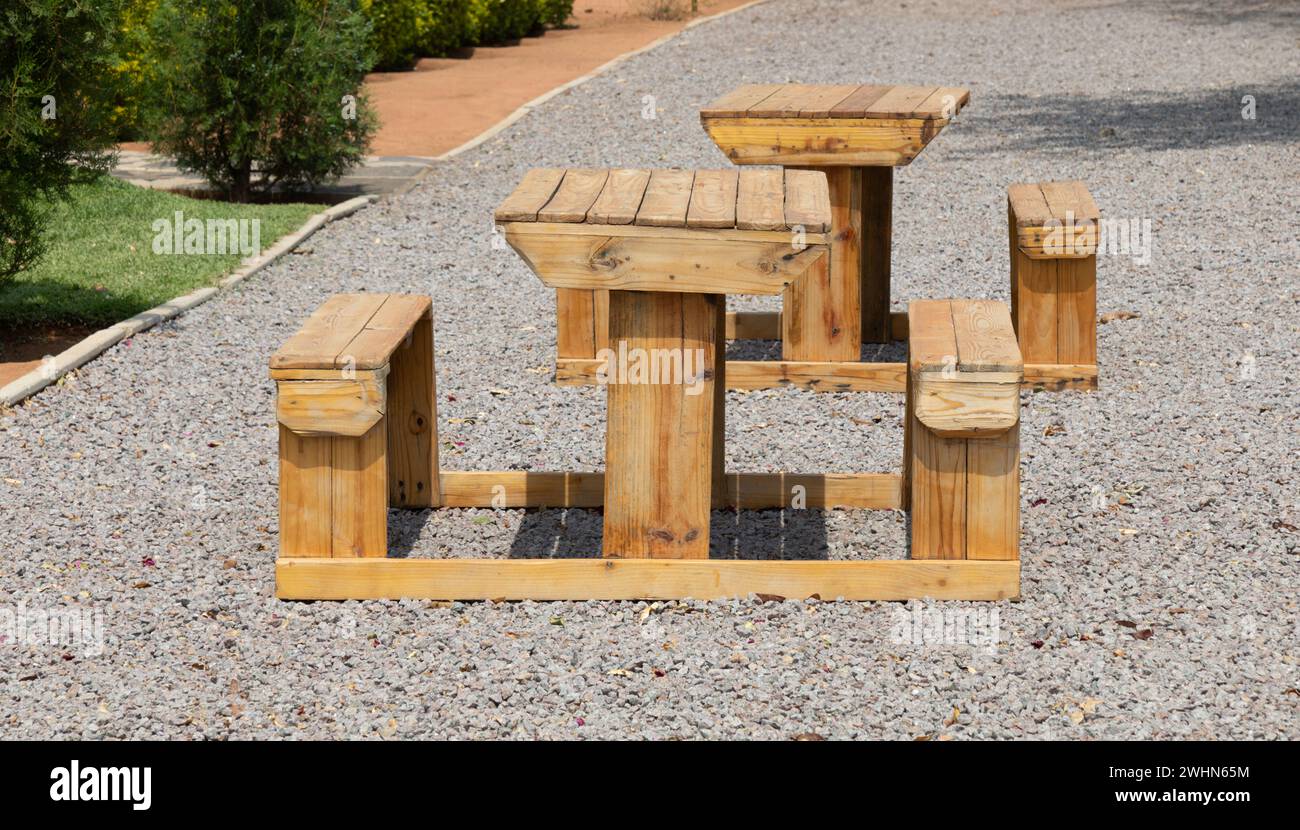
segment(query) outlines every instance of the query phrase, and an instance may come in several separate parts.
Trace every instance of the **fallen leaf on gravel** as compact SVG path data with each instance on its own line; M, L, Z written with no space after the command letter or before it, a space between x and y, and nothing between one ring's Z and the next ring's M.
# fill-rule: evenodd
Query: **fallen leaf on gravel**
M1300 696L1300 689L1294 688L1288 688L1284 693L1284 695L1291 695Z
M1297 526L1281 519L1278 519L1271 523L1272 529L1284 530L1295 533L1298 530Z
M472 520L472 523L476 525L485 525L491 523L494 519L490 516L478 516Z
M507 396L511 394L510 391L502 388L493 388L488 390L491 395L498 396Z
M1031 500L1030 505L1031 507L1035 507L1044 505L1048 503L1048 499L1042 497Z
M133 584L133 588L139 589L143 589L151 587L150 583L146 581L139 581Z
M1088 697L1079 705L1084 714L1089 716L1093 714L1096 708L1102 701L1096 698Z
M1074 709L1069 714L1069 718L1071 722L1077 725L1084 720L1084 713L1078 709Z
M613 676L627 677L631 675L626 669L620 668L616 668L608 671L606 675Z
M1120 528L1121 535L1130 536L1135 535L1139 532L1133 528Z
M1065 429L1062 424L1054 423L1048 425L1043 432L1043 436L1048 437L1065 433Z
M237 561L234 559L226 559L223 563L223 569L229 570L237 567Z
M473 425L477 423L476 419L472 417L466 418L449 418L448 422L452 424L458 424Z
M951 714L944 722L944 726L951 726L957 722L960 715L960 708L954 707Z
M1041 649L1044 645L1044 640L1035 640L1031 642L1032 647L1036 649Z
M549 621L549 624L555 626L563 626L564 624L562 618L558 616L552 616Z
M1123 657L1127 654L1121 649L1116 649L1112 652L1114 657Z
M929 741L931 736L928 734L917 735L913 740L916 742L924 742Z
M791 740L796 741L826 741L827 739L823 736L817 733L809 732L795 734Z
M763 603L772 602L784 602L786 598L780 595L761 593L754 594L758 600Z
M1116 623L1121 626L1129 628L1135 628L1138 626L1135 622L1128 620L1117 620Z
M1100 316L1099 320L1099 324L1106 324L1115 321L1127 320L1140 318L1140 313L1126 310L1108 312Z
M1154 635L1153 629L1148 628L1133 632L1132 636L1136 639L1141 640L1148 640Z
M17 479L11 478L5 478L4 481L8 484L15 486L20 486L22 483L22 481Z

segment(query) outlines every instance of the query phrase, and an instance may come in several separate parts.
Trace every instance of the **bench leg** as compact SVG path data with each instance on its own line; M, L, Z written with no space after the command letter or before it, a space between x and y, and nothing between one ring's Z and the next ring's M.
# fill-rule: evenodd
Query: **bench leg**
M714 451L716 378L723 295L611 291L610 296L610 348L621 357L607 387L608 411L604 505L603 555L607 558L707 559L709 550L709 515L716 466ZM687 359L694 378L686 377Z
M558 288L556 292L557 320L557 347L556 354L558 358L594 358L599 350L608 346L608 325L609 291L605 290Z
M386 419L382 418L361 437L300 435L280 425L280 532L282 557L385 557L387 552L387 510Z
M440 504L434 338L431 317L425 317L416 324L407 340L390 358L390 371L387 381L387 416L388 502L393 507L422 508L435 507Z
M1096 257L1040 259L1030 258L1017 246L1014 224L1011 225L1011 272L1012 318L1024 360L1028 364L1096 365L1097 361L1096 348Z
M813 266L784 292L781 320L783 359L806 361L858 361L861 356L862 331L861 284L862 251L860 244L863 193L861 169L848 167L814 168L827 174L832 215L830 256ZM888 303L886 299L885 318L888 323Z

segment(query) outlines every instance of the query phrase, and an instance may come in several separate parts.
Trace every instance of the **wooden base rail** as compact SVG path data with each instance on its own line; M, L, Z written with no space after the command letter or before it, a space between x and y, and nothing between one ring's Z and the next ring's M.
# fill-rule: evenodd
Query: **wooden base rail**
M782 335L781 311L733 311L726 314L726 339L739 339L780 340ZM907 312L890 312L891 339L898 341L906 340L908 332Z
M453 599L458 600L645 600L691 598L706 600L760 594L796 599L818 597L823 600L896 601L918 598L994 601L1019 596L1019 563L1015 561L868 560L864 561L798 561L603 559L597 554L587 559L279 559L276 564L277 598L289 600Z
M733 473L725 475L726 503L714 506L741 509L775 509L791 507L814 509L898 509L901 505L902 478L899 474L879 473L812 474L775 473ZM601 508L604 500L604 474L599 472L460 471L443 470L440 474L441 507L550 508Z
M752 391L765 389L792 388L825 392L870 392L903 393L906 388L906 364L888 362L874 363L852 362L762 361L734 360L727 362L725 380L728 389ZM1025 364L1023 386L1040 391L1092 390L1097 388L1098 369L1096 365ZM597 374L603 362L597 359L577 358L557 358L555 382L561 386L598 385Z

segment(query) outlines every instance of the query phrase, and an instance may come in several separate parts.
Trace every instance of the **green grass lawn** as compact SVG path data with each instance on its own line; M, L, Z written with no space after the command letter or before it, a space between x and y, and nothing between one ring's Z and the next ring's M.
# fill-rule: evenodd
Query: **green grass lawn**
M152 190L106 178L98 183L74 187L72 200L56 204L47 231L48 253L35 267L0 285L0 330L19 330L28 325L110 325L199 287L213 284L245 258L233 244L226 255L203 253L168 255L154 253L155 223L160 218L173 223L175 211L182 211L185 219L260 219L260 248L266 250L282 236L298 228L323 206L306 204L246 205L195 199Z

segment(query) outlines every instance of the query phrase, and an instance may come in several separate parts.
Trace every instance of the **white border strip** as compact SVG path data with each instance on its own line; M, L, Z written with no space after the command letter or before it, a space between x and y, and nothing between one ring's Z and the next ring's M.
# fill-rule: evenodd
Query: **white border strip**
M92 334L39 367L0 388L0 406L12 406L55 382L66 373L85 364L120 341L197 306L248 278L290 251L325 224L353 213L379 198L373 194L348 200L313 216L298 230L280 239L270 249L241 263L240 267L213 286L201 288ZM431 164L413 178L407 186L398 189L393 195L403 195L439 163L475 148L499 134L546 101L597 77L625 61L663 45L693 27L722 18L768 1L752 1L707 17L700 17L638 49L621 54L586 74L557 87L525 103L499 122L463 144L431 159Z
M41 366L21 376L0 389L0 405L11 406L52 384L68 372L83 365L120 341L172 318L205 302L218 294L239 284L289 252L327 223L354 213L377 199L375 195L365 195L348 200L310 217L303 226L278 240L272 247L243 261L236 270L220 280L217 285L203 287L94 333L52 358L45 360Z

